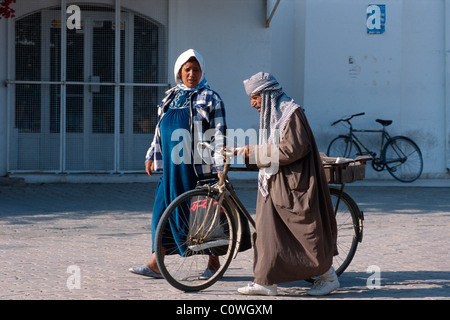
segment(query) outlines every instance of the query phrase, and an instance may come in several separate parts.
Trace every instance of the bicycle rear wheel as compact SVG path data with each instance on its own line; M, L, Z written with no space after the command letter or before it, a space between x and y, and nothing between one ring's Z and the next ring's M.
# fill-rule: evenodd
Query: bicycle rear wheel
M353 159L360 155L361 155L361 149L353 139L349 136L338 136L330 142L327 151L327 157L340 157L349 158Z
M224 203L218 207L218 194L199 189L195 189L182 194L171 203L163 214L157 228L155 239L155 254L159 269L166 280L174 287L183 291L197 291L202 290L210 286L220 279L228 267L233 257L236 245L236 224L228 206ZM216 256L220 263L220 267L212 277L206 277L201 276L207 267L210 255ZM163 257L162 245L166 249Z
M418 146L413 141L406 137L398 136L387 142L383 150L383 155L382 157L388 171L394 178L402 182L412 182L419 178L423 169L423 161L421 152Z
M357 250L358 242L362 242L362 232L363 230L362 215L357 205L351 197L347 193L343 192L340 198L341 190L330 185L330 191L333 207L336 211L337 233L337 245L339 254L333 258L333 266L337 275L341 275L350 264Z

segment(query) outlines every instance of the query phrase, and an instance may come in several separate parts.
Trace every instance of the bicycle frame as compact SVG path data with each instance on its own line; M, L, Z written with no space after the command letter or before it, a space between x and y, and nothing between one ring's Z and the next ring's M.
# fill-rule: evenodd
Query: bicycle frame
M219 181L216 186L211 186L209 185L197 187L201 189L213 190L219 193L219 197L218 201L220 205L224 199L233 210L233 215L234 213L236 218L240 223L240 218L238 212L241 211L254 228L257 227L254 220L240 200L238 196L232 187L228 180L228 174L231 164L231 160L233 156L228 155L226 150L222 149L221 153L225 160L223 172L220 176ZM390 137L385 130L353 130L350 123L350 134L370 153L371 153L359 140L351 131L360 132L382 132L390 138ZM345 186L345 183L341 184L340 193L336 206L334 209L335 213L339 207L339 203ZM208 144L204 143L199 143L201 144L214 152L218 152Z
M381 156L383 148L385 144L385 142L391 141L391 137L384 128L381 130L367 130L353 129L351 128L349 134L353 140L357 142L367 153L368 154L374 157L375 157L376 153L367 148L362 141L354 134L354 132L365 133L381 133L380 151L379 155Z
M370 155L372 158L372 166L374 170L380 172L386 169L394 178L402 182L411 182L417 179L421 174L423 167L423 161L420 149L414 141L407 137L403 136L391 136L387 131L386 127L392 124L392 120L386 120L376 119L376 121L382 125L382 130L366 130L354 129L350 120L358 116L366 114L364 112L351 115L333 122L331 127L343 121L348 124L344 126L349 130L347 134L340 135L332 140L328 146L327 153L346 157L350 157L353 155ZM355 133L376 133L381 135L379 154L378 155L367 147ZM338 148L334 149L333 144L337 141ZM404 166L408 159L413 159ZM356 153L351 150L356 148ZM338 150L336 154L335 150Z
M242 203L234 190L228 180L228 172L231 164L229 160L232 159L227 159L224 165L223 173L220 176L217 186L201 186L197 188L203 189L212 190L211 189L220 194L218 201L220 205L223 200L227 201L227 203L230 207L235 208L241 211L245 216L249 220L253 227L255 227L255 222Z
M380 130L372 130L354 129L350 121L351 117L350 119L345 119L344 121L348 123L349 127L349 132L348 136L360 146L364 149L366 153L374 158L375 158L376 154L376 153L370 150L354 133L354 132L363 133L377 133L381 134L380 149L379 157L380 159L383 151L383 148L387 142L391 141L392 139L388 132L386 131L385 126ZM363 114L359 114L357 115L361 115Z
M227 155L227 150L222 150L221 152L225 160L223 171L219 178L219 182L214 185L203 185L196 188L209 190L220 195L217 199L219 208L222 201L226 201L227 205L230 207L235 220L238 224L238 228L237 232L238 238L240 238L241 228L240 230L241 222L240 224L241 218L239 214L239 211L243 213L245 217L255 229L256 225L254 220L240 200L236 192L232 187L228 180L228 173L230 169L232 156ZM345 183L341 183L341 187L339 189L339 194L334 209L336 215L344 191ZM390 137L385 130L353 130L351 127L351 131L360 132L381 132L389 138ZM359 213L360 228L357 237L359 242L361 242L362 234L362 225L361 221L363 220L362 212ZM234 255L238 253L240 244L237 243ZM214 152L217 152L210 146L204 145ZM369 152L370 152L362 143L360 144ZM215 211L214 215L218 216L218 212ZM354 138L359 140L353 133ZM253 169L244 169L248 171Z
M222 173L219 178L219 182L215 185L211 186L207 185L196 187L200 189L205 189L209 191L213 191L219 194L219 198L217 199L218 205L216 206L218 210L214 210L214 221L218 219L219 215L218 209L220 208L223 201L225 201L230 209L233 216L236 222L237 228L237 235L239 239L242 232L241 227L241 218L239 213L242 212L247 220L249 221L254 228L256 228L255 221L242 203L234 190L228 180L228 172L231 164L230 161L233 158L226 154L226 150L222 150L222 155L224 155L225 161L224 168ZM237 243L234 254L235 257L239 251L240 247L240 243ZM212 210L207 210L207 216L211 215ZM210 230L206 232L205 238L209 234ZM197 233L205 226L202 225L199 229ZM206 217L204 221L208 220Z

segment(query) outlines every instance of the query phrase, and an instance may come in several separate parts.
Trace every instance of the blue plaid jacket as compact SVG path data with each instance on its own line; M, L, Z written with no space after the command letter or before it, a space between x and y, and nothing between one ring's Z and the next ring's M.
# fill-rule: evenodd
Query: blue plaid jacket
M218 94L208 87L194 91L191 97L190 106L190 111L191 115L190 119L191 147L191 156L197 176L204 177L214 173L221 172L223 168L223 158L217 154L211 157L207 150L199 151L197 147L197 143L203 141L210 142L214 139L214 144L218 147L225 145L224 136L226 131L225 110L223 102ZM163 156L160 143L160 125L161 121L168 109L170 104L180 89L175 87L168 91L166 96L158 106L158 118L154 136L151 145L146 154L146 161L153 161L155 171L159 171L163 170Z

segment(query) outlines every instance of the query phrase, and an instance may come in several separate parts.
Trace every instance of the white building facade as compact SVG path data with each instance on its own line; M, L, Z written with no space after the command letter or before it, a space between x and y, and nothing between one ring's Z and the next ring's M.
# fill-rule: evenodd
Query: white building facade
M382 11L378 17L367 13L371 3L363 1L293 0L100 0L83 1L51 0L36 1L17 0L14 18L0 20L0 82L5 85L0 87L0 175L31 177L34 173L53 175L60 178L80 174L90 175L112 173L132 178L131 173L142 173L145 153L151 140L156 120L156 107L167 89L174 85L173 64L182 51L193 47L204 56L209 85L220 94L226 105L228 128L235 129L259 128L259 117L250 107L241 82L258 71L272 72L278 79L288 95L304 106L321 151L325 151L332 138L345 130L329 126L333 121L347 114L366 112L365 116L354 121L355 127L376 128L375 118L394 120L389 132L409 136L418 143L424 155L424 178L448 178L450 165L450 0L390 0L376 3ZM367 170L368 178L382 178L386 175ZM368 144L375 144L375 138L367 136Z

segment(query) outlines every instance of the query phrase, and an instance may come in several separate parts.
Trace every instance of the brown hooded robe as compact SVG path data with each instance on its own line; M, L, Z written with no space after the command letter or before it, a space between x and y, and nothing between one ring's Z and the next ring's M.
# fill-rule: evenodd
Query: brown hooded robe
M279 146L279 171L269 179L268 186L269 195L265 198L258 191L256 214L256 227L257 237L255 245L254 282L259 284L266 285L306 279L323 274L331 267L333 257L337 252L336 245L337 229L326 177L316 143L312 132L302 108L297 108L288 121L284 130ZM259 159L258 154L264 146L250 146L250 159L254 159L259 167L269 166Z

